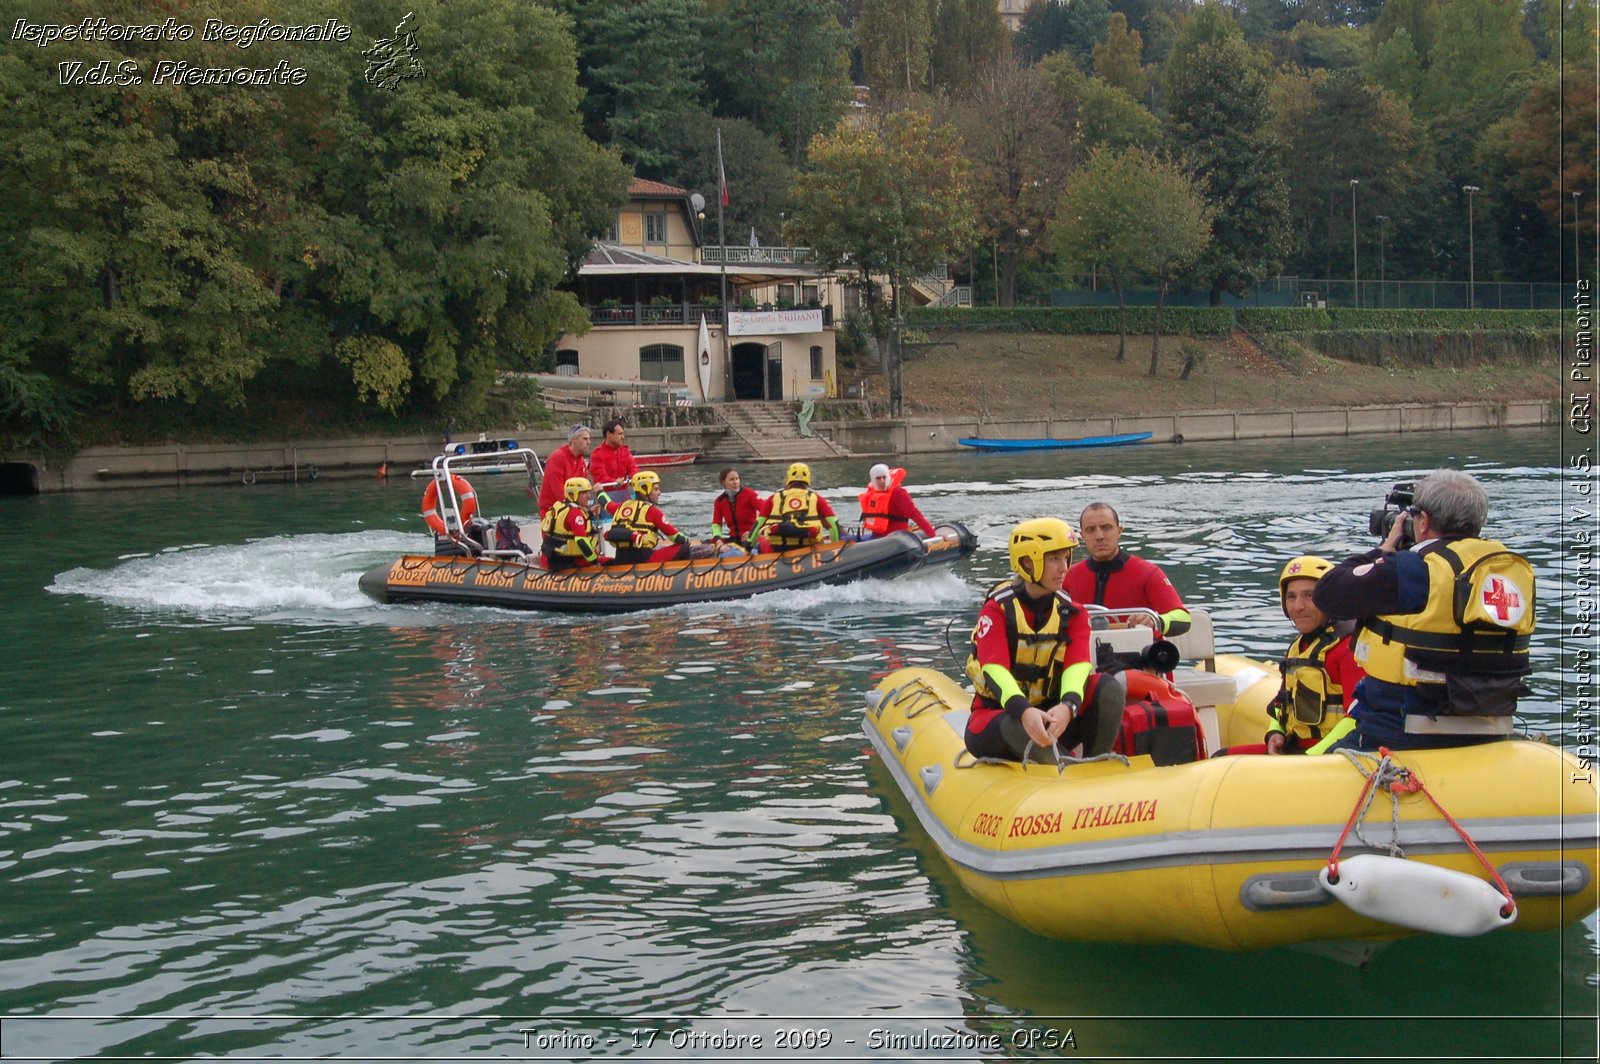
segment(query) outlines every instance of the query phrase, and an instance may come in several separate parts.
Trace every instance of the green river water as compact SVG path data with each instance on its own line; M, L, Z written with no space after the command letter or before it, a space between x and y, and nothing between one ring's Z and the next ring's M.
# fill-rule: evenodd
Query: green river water
M0 499L8 619L0 656L0 1057L436 1060L920 1060L1232 1058L1594 1059L1597 985L1595 918L1555 933L1399 941L1361 967L1302 949L1250 954L1053 942L1020 929L972 901L928 841L859 731L863 692L886 670L912 662L954 671L945 636L959 644L984 588L1005 573L1004 533L1022 517L1075 514L1092 498L1113 501L1129 529L1125 544L1163 564L1188 602L1212 610L1219 648L1275 659L1290 634L1275 599L1276 572L1290 555L1366 549L1366 514L1392 484L1446 463L1474 470L1492 493L1490 532L1531 556L1540 572L1536 696L1523 704L1526 726L1592 755L1592 680L1573 667L1595 644L1572 625L1594 596L1574 547L1594 526L1572 515L1591 482L1564 471L1582 444L1550 430L1131 448L1018 456L947 455L913 461L907 483L933 520L963 520L980 536L980 551L951 571L616 618L371 604L355 586L366 568L422 546L418 482L398 479ZM667 513L703 533L716 470L665 471ZM868 462L816 464L817 485L849 515ZM478 479L486 512L528 514L532 504L514 478ZM769 491L780 467L754 467L745 482Z

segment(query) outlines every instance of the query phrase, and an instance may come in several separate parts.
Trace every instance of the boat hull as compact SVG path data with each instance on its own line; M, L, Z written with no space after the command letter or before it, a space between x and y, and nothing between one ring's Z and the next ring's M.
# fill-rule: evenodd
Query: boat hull
M767 592L900 576L928 565L952 562L975 548L975 537L962 525L940 526L945 533L932 544L906 532L864 542L824 545L800 551L684 561L605 566L553 572L526 561L412 554L368 571L359 581L363 593L382 603L433 602L561 612L622 613L693 603L735 600Z
M1154 434L1150 432L1071 438L1033 438L1015 439L959 438L958 445L971 447L983 452L1049 450L1128 445L1149 440Z
M639 454L634 456L636 464L641 468L661 468L685 466L694 464L700 456L700 451L664 453L652 454Z
M1146 943L1178 942L1225 950L1253 950L1309 941L1389 939L1416 932L1356 914L1316 883L1364 787L1364 778L1346 756L1235 756L1158 768L1146 757L1067 767L989 763L969 767L960 732L971 695L948 678L926 669L906 669L883 679L864 718L864 730L917 817L969 893L1024 927L1055 938ZM1471 835L1518 893L1517 930L1543 930L1563 926L1596 910L1595 871L1600 862L1594 782L1573 757L1542 743L1514 741L1467 748L1397 753L1394 760L1413 771ZM1423 795L1413 792L1399 801L1399 842L1408 859L1486 879L1480 864ZM1375 850L1352 835L1343 854L1388 852L1391 802L1379 794L1363 827Z

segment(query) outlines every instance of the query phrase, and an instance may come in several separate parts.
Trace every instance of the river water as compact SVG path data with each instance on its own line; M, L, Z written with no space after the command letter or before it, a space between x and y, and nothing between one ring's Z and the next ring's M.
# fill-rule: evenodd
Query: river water
M1367 512L1392 484L1446 463L1474 470L1494 498L1489 530L1531 556L1540 572L1538 671L1525 722L1569 747L1587 743L1561 633L1580 596L1562 494L1567 445L1552 430L1157 447L1016 456L947 455L915 461L907 483L931 518L966 521L982 547L953 571L611 619L369 603L355 585L365 568L422 545L415 480L355 481L0 499L7 565L0 587L14 610L0 645L0 1055L23 1058L207 1056L394 1059L928 1059L1389 1056L1429 1059L1594 1056L1597 937L1593 916L1559 933L1400 941L1362 967L1299 949L1250 954L1051 942L1011 925L967 897L922 833L858 730L863 692L888 669L915 662L948 670L984 588L1005 574L1005 530L1030 515L1068 515L1100 497L1122 510L1130 547L1163 563L1188 602L1213 611L1219 648L1275 658L1290 632L1275 603L1275 573L1292 554L1365 549ZM666 470L667 512L696 530L708 523L715 469ZM849 513L867 462L816 464L817 483ZM478 479L487 513L529 513L521 484L511 477ZM745 482L769 491L780 467L749 467Z

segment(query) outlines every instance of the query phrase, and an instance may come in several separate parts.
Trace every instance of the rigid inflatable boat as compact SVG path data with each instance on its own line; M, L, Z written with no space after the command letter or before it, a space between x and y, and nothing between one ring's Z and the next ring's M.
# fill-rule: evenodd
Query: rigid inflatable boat
M795 551L627 565L614 564L551 572L532 559L450 555L409 555L370 570L359 579L362 591L378 602L395 603L424 601L564 612L621 613L691 603L723 601L750 597L764 592L845 583L864 579L897 577L926 566L956 560L976 548L975 536L961 524L939 525L937 536L924 540L910 532L897 532L878 539L822 545Z
M1148 755L1059 764L975 762L962 741L971 692L929 668L909 668L889 674L869 693L863 728L923 827L973 896L1024 927L1056 938L1144 943L1178 942L1226 950L1250 950L1304 942L1378 941L1426 931L1462 935L1508 926L1526 931L1559 928L1596 910L1597 800L1593 773L1572 756L1540 741L1510 740L1466 748L1396 752L1391 755L1227 756L1158 767ZM1278 675L1272 667L1223 654L1211 670L1179 669L1177 683L1202 710L1211 749L1219 742L1259 742ZM1441 809L1454 817L1514 896L1513 907ZM1340 871L1330 875L1330 858L1342 845ZM1371 804L1356 813L1375 772Z
M551 572L536 551L497 549L496 524L477 518L477 497L461 473L526 471L530 496L535 495L543 472L536 453L511 441L484 441L460 446L432 460L422 506L424 519L434 534L432 553L407 555L364 573L358 583L364 594L381 603L432 602L565 612L617 613L744 598L767 592L899 576L931 564L951 563L976 549L976 536L959 522L937 526L935 535L925 539L907 531L865 540L823 544L779 553L745 553L732 548L715 557L594 566Z

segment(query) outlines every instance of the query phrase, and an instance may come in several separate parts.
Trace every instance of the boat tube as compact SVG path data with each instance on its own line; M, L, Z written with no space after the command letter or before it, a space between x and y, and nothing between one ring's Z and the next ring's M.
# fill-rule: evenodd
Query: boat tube
M1570 924L1596 910L1595 871L1600 855L1595 782L1575 757L1541 741L1509 740L1464 748L1315 756L1230 755L1159 767L1147 755L1055 764L974 761L962 738L972 693L937 671L912 667L889 674L868 695L863 729L924 830L974 897L1026 928L1054 938L1139 943L1187 943L1222 950L1252 950L1303 942L1379 941L1429 931L1464 935L1499 927L1542 931ZM1214 732L1207 741L1259 741L1277 672L1269 666L1221 654L1211 670L1179 669L1174 678L1198 706ZM1347 838L1346 829L1374 772L1382 779L1415 781L1419 787L1381 786ZM1442 811L1447 809L1495 871L1490 875ZM1462 913L1440 914L1441 895L1463 895ZM1330 857L1343 844L1345 876L1330 876ZM1502 897L1496 875L1514 895L1514 916ZM1411 898L1373 900L1385 892Z

